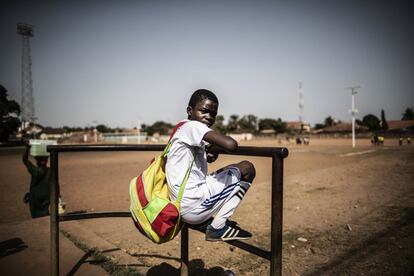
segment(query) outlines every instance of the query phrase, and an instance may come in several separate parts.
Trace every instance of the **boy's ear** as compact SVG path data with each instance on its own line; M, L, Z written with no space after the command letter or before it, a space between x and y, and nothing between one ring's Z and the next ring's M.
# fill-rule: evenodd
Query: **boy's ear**
M190 118L192 114L192 108L193 107L189 106L187 108L187 114Z

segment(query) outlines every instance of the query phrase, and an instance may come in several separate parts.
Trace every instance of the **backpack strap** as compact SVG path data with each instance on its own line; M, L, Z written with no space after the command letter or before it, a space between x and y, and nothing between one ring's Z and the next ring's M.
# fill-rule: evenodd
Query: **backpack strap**
M179 192L176 200L176 204L177 202L179 206L184 192L185 187L189 177L194 161L194 157L193 159L193 160L188 168L185 176L180 186ZM194 156L194 154L192 155Z
M169 141L170 141L178 129L183 125L189 121L182 121L178 123L174 128L170 136Z
M183 125L189 121L182 121L178 123L174 128L169 138L168 143L164 150L162 155L164 156L162 157L166 157L168 153L171 146L171 140L178 129Z
M179 206L184 192L185 187L189 177L194 161L195 155L193 152L193 157L194 157L187 170L184 178L180 186L179 192L177 198L175 202L176 202ZM168 153L171 146L171 140L178 129L183 125L189 121L181 121L175 126L170 136L168 144L165 149L163 153L163 156L166 157Z

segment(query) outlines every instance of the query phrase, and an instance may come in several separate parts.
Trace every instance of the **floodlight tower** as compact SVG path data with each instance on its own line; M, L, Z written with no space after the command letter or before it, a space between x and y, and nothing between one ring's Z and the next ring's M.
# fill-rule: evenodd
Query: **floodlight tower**
M352 147L355 148L355 113L358 113L358 111L355 107L354 99L354 95L358 93L358 92L355 90L360 88L360 86L356 86L352 87L349 87L345 89L351 90L351 100L352 98L351 110L348 111L351 112L352 116Z
M33 37L33 26L28 24L18 23L17 28L18 34L22 36L22 62L21 95L21 103L22 111L21 115L22 121L22 126L23 130L26 126L26 123L34 122L36 118L35 116L34 103L33 92L32 73L31 69L32 61L31 57L30 38Z
M299 82L299 105L298 103L299 109L299 119L301 126L301 132L303 129L303 114L304 106L303 93L303 89L302 82Z

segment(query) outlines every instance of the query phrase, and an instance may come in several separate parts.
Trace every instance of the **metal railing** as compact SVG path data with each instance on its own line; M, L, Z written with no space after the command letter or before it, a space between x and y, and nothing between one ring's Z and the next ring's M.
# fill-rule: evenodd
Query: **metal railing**
M286 148L274 147L251 147L241 146L234 152L220 152L223 154L268 157L272 158L272 180L271 203L271 247L270 251L265 250L241 241L230 241L226 242L265 259L270 260L270 275L281 275L282 271L282 237L283 215L283 159L288 156L288 151ZM51 145L46 148L50 154L52 184L51 191L51 213L50 217L51 227L51 274L55 276L59 275L59 222L63 221L109 217L131 217L130 212L101 212L58 215L59 174L59 152L83 152L87 151L91 152L102 151L163 151L166 145L115 145ZM187 276L189 271L188 266L188 228L186 225L181 231L181 276Z

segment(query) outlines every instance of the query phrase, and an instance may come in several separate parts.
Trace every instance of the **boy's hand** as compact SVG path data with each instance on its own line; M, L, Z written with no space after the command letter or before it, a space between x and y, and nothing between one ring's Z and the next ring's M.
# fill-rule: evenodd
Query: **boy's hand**
M210 163L211 163L217 160L219 154L216 147L212 145L207 145L206 148L207 158L207 162Z
M27 147L29 147L29 149L31 145L30 144L29 140L27 139L23 139L23 141L22 141L24 146Z
M207 162L210 163L215 162L218 157L218 152L217 154L207 153Z

